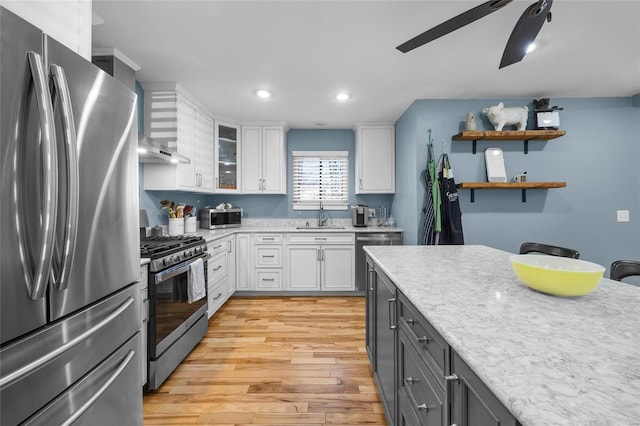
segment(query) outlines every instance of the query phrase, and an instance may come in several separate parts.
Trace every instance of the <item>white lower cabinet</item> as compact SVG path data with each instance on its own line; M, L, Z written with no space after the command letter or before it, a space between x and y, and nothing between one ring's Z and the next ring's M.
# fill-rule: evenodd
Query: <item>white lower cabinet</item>
M141 386L145 385L147 381L147 339L148 333L147 329L148 325L149 315L148 286L148 265L141 266L140 281L141 322L140 343L142 368L141 369Z
M287 235L287 242L286 257L287 270L286 289L292 291L314 290L327 291L355 291L355 250L353 234L339 234L335 233L315 234L299 233Z
M251 234L241 234L236 234L235 248L236 254L235 259L236 265L235 269L236 277L236 283L235 287L237 291L249 291L252 287L252 266L251 259L252 245Z
M255 287L251 290L262 291L278 291L283 290L282 270L283 272L282 245L283 238L282 234L256 234L254 237L254 279Z
M215 240L208 243L207 248L211 256L207 263L207 286L208 318L210 318L229 298L235 291L236 287L236 258L235 245L236 237L233 235L228 237Z

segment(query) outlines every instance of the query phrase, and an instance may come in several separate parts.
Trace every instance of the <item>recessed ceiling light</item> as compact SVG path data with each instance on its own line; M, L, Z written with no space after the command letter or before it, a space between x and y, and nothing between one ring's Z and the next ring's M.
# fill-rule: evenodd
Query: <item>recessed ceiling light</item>
M349 100L351 97L351 95L349 93L345 92L341 92L335 95L335 99L342 102Z
M269 98L273 96L272 92L269 91L265 89L259 89L255 90L254 94L259 97L265 99Z

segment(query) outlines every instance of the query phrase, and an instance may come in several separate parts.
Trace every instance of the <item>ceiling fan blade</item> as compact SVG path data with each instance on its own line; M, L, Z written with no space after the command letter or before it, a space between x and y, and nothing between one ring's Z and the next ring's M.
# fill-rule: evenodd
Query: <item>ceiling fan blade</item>
M505 6L513 0L495 0L488 1L448 20L426 31L419 35L396 47L401 52L405 53L467 25Z
M529 6L521 16L511 34L504 51L499 68L503 68L522 60L526 54L528 46L533 43L536 37L550 13L550 11L553 0L541 0Z

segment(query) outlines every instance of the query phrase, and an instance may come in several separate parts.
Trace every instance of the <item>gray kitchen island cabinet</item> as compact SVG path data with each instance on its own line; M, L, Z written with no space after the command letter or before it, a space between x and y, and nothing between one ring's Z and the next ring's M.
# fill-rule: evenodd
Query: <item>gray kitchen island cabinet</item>
M366 346L380 396L389 425L408 426L447 426L452 425L463 426L519 425L518 421L501 403L435 329L383 271L383 267L367 256L366 330Z

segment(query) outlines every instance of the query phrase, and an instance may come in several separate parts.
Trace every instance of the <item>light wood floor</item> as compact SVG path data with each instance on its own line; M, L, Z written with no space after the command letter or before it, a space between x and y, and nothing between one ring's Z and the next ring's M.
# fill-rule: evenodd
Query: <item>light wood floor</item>
M354 425L386 425L385 419L365 350L365 297L242 297L230 299L209 321L208 334L163 385L159 390L144 397L144 425L233 425L256 424L285 425L323 425L327 424Z

